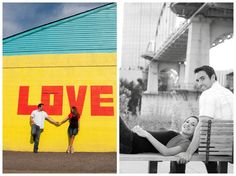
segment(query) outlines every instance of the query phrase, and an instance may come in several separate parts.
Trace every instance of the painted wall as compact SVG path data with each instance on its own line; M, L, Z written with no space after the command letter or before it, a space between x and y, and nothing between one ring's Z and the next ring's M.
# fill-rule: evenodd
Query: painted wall
M76 151L101 152L116 151L116 58L116 54L112 53L95 53L91 54L47 54L35 55L3 56L3 150L26 151L32 151L34 145L30 142L31 134L30 135L31 128L29 122L30 113L36 106L41 101L45 104L44 109L48 112L49 116L57 121L61 121L70 113L70 105L78 105L82 114L80 122L80 129L79 133L76 137L74 146ZM45 120L45 128L40 139L39 151L47 151L64 152L68 146L67 134L68 122L59 127L57 127Z

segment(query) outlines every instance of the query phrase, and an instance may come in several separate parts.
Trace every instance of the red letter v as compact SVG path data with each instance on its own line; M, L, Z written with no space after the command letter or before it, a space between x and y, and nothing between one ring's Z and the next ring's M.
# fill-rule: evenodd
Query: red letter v
M77 99L76 100L74 86L66 86L67 90L68 99L69 101L70 107L75 106L76 106L80 115L82 115L82 114L85 98L87 86L81 86L79 87Z

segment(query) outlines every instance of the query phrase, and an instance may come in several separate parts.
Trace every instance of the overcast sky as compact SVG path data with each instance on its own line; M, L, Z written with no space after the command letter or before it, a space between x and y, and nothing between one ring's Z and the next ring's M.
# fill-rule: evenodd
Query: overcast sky
M3 38L7 37L41 25L60 19L66 17L92 9L105 4L106 3L3 3Z

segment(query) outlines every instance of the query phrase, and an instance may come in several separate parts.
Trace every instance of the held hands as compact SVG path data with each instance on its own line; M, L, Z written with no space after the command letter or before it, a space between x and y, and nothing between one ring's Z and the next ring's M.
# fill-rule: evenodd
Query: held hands
M61 122L55 122L56 127L57 126L60 126L61 124Z
M147 137L148 136L148 132L144 130L139 126L136 126L131 130L140 136L143 137Z
M190 153L186 152L183 152L179 153L177 156L176 154L177 158L178 156L177 163L181 164L185 164L191 160L192 156Z

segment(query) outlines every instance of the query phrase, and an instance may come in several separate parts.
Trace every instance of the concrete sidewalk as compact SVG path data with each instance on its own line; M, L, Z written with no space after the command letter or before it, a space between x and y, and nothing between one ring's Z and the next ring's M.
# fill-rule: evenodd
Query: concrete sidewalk
M116 152L77 152L73 154L64 153L60 152L40 152L36 154L31 152L21 152L3 151L3 173L116 173L117 164L116 161Z

